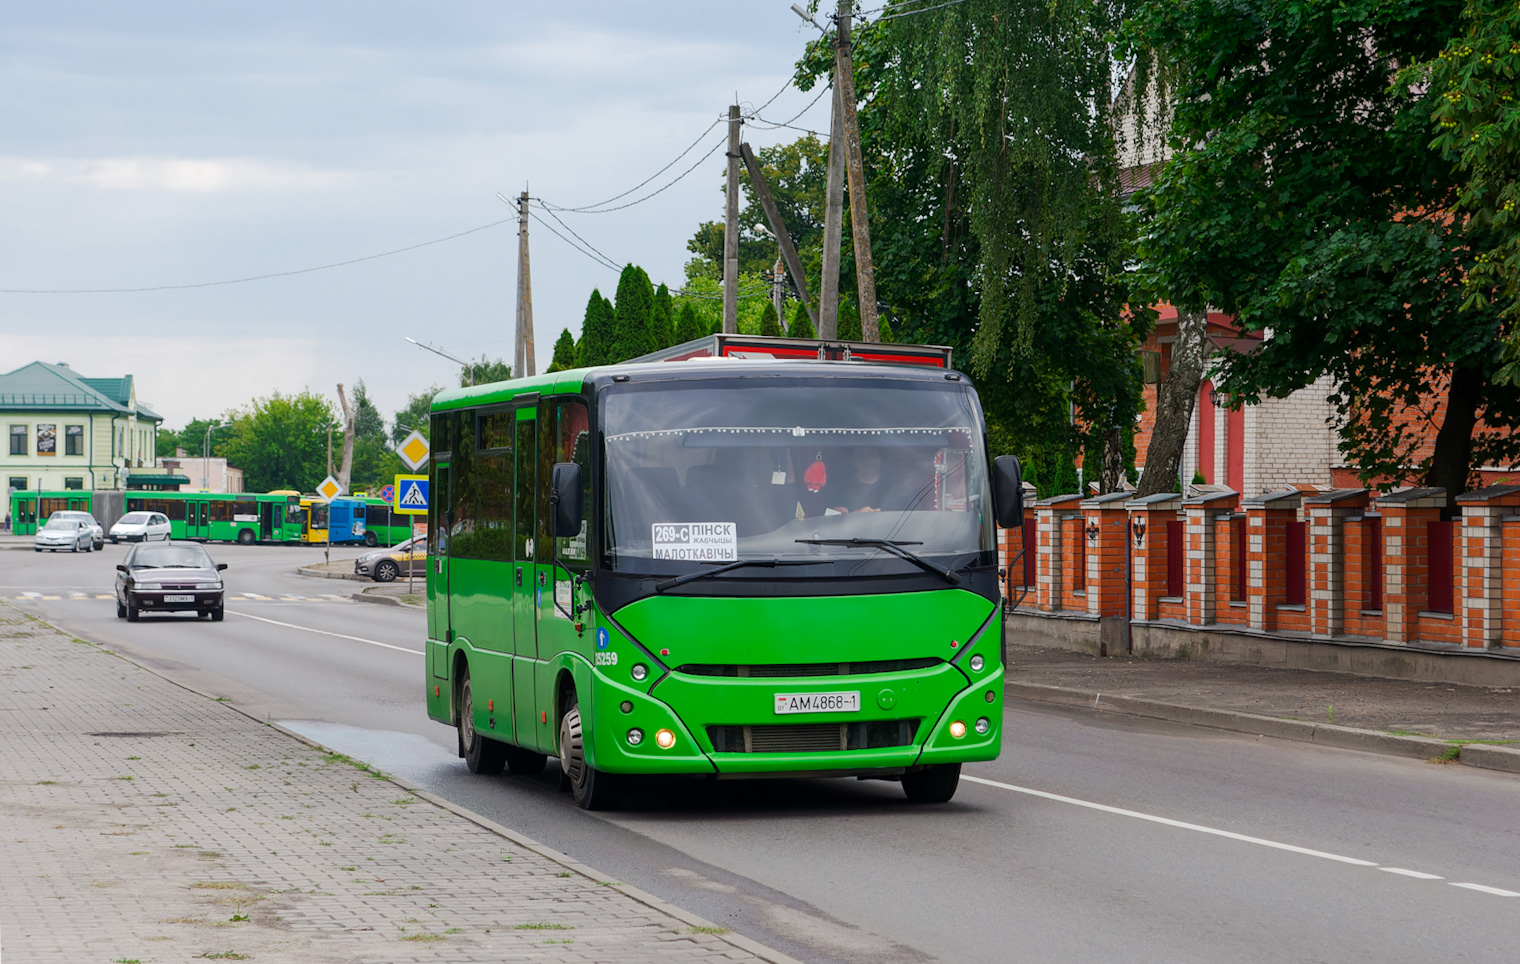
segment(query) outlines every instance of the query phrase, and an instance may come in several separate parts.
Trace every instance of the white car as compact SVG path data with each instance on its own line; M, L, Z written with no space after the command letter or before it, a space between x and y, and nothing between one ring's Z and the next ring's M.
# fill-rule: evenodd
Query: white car
M93 539L93 548L97 550L102 549L104 543L105 533L104 529L91 513L78 510L62 510L53 513L49 518L76 519L91 530Z
M55 514L35 533L34 550L40 552L46 549L53 551L66 549L77 553L81 547L87 552L93 549L93 531L78 519L60 518Z
M110 528L109 537L114 544L120 541L131 542L168 541L171 537L171 526L166 516L161 513L144 511L134 511L124 515Z

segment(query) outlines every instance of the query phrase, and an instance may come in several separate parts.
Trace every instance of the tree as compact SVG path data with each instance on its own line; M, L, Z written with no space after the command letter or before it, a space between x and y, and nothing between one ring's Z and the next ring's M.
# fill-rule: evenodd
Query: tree
M405 406L399 411L395 413L390 432L390 442L398 446L414 430L419 431L425 439L429 437L430 425L429 413L433 399L442 389L436 384L420 393L409 395Z
M809 315L805 307L799 301L794 308L788 332L791 337L812 339L817 337Z
M294 395L274 394L268 398L254 399L246 409L230 412L231 432L217 447L218 452L243 470L245 490L260 492L286 488L310 493L327 474L327 430L335 421L335 412L323 397L304 391Z
M1507 364L1493 375L1497 383L1520 384L1520 334L1512 322L1520 313L1520 232L1514 230L1520 219L1520 103L1515 96L1520 70L1520 5L1502 0L1467 0L1459 24L1435 58L1407 67L1399 79L1407 87L1436 92L1432 117L1438 134L1432 146L1460 168L1455 209L1471 217L1471 227L1488 239L1489 247L1476 253L1466 282L1467 294L1464 308L1498 307L1510 324L1504 359Z
M772 302L766 301L761 317L759 334L763 336L780 337L784 335L775 306Z
M662 282L655 291L651 328L651 338L654 351L675 345L674 336L673 302L668 286Z
M1108 37L1121 23L1131 0L1055 5L1044 0L968 0L927 15L886 19L866 26L857 34L856 87L870 192L871 230L878 296L893 307L899 340L953 346L958 364L976 375L994 451L1053 459L1132 434L1141 385L1135 350L1149 316L1125 311L1129 296L1126 272L1135 230L1121 198L1112 108L1115 55ZM811 45L799 65L799 84L805 87L832 68L832 51L826 38ZM841 304L841 338L855 312Z
M363 378L356 382L353 392L353 403L356 411L355 428L356 437L361 439L378 437L383 439L386 433L383 417L369 396Z
M1495 305L1465 297L1479 254L1494 249L1497 237L1481 219L1451 216L1463 183L1457 160L1430 149L1429 119L1437 96L1418 84L1391 84L1399 66L1435 60L1459 34L1460 0L1315 4L1292 0L1245 0L1226 9L1210 0L1153 0L1142 7L1131 25L1130 42L1161 53L1175 91L1170 140L1176 153L1139 199L1145 223L1140 288L1198 309L1207 304L1234 314L1247 330L1270 334L1256 352L1223 356L1219 387L1250 402L1286 395L1328 375L1344 453L1366 482L1388 488L1414 471L1428 485L1446 488L1449 509L1469 483L1474 462L1510 463L1520 454L1520 388L1495 383L1506 324ZM1428 425L1438 426L1430 451L1421 453Z
M357 409L349 404L342 384L338 382L337 391L342 413L341 426L343 430L340 461L335 477L341 491L348 493L351 480L355 431L355 423L357 416Z
M465 367L461 368L460 379L460 386L464 387L508 380L512 377L511 366L502 359L490 360L483 354L479 361L472 361Z
M579 362L580 366L589 367L608 364L620 359L614 358L615 316L612 305L600 295L599 290L593 289L588 302L583 322Z
M564 328L555 343L551 363L546 371L551 373L575 368L577 364L576 360L577 350L575 340L568 328Z
M675 333L676 344L680 344L703 337L708 332L700 323L691 304L682 304L678 312Z
M654 288L646 272L641 268L630 263L622 271L618 285L614 315L614 327L611 353L614 361L621 362L656 350L653 338L654 314Z

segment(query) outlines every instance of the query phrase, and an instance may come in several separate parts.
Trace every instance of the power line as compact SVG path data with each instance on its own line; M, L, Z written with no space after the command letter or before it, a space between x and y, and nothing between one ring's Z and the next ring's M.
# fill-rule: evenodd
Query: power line
M614 271L621 271L618 267L609 260L604 260L604 256L582 247L562 234L551 225L530 210L530 216L541 225L545 227L578 252L583 254L601 266Z
M727 119L720 117L711 124L684 150L663 167L640 183L617 195L602 201L577 207L552 206L559 210L572 213L601 213L592 210L621 199L647 185L673 166L693 150L705 135Z
M552 210L543 207L542 202L534 199L549 215L587 248L605 261L611 266L616 266L616 262L587 241L565 222Z
M124 288L56 289L0 289L0 294L75 294L138 293L171 290L184 290L238 284L304 274L347 266L390 256L457 239L517 220L513 217L500 220L448 236L388 251L333 263L300 269L218 281L187 284Z
M932 6L897 12L893 12L895 8L906 6L912 0L905 0L905 3L891 4L881 9L887 11L871 23L877 23L887 20L916 15L957 5L967 0L950 0Z
M758 110L749 116L750 122L759 121L761 125L769 125L769 128L762 126L758 129L769 129L786 128L812 134L816 136L824 136L819 132L804 128L794 127L793 122L812 109L831 88L829 84L822 84L817 96L805 107L791 118L783 122L771 121L759 115Z
M714 143L713 147L693 164L679 175L659 188L644 196L617 206L592 209L593 206L578 208L569 208L541 201L541 205L547 209L551 206L555 210L567 213L595 214L610 213L631 207L653 198L678 183L694 171L728 142L726 137Z

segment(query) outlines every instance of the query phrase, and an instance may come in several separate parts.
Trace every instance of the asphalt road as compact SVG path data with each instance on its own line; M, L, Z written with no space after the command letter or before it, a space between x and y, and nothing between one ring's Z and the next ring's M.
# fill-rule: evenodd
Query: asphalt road
M322 553L305 548L212 546L213 556L230 564L228 616L221 625L184 616L118 621L108 595L121 548L100 553L56 556L0 551L0 595L80 636L103 642L172 677L409 779L599 868L804 960L823 962L1192 961L1510 961L1520 944L1520 783L1507 775L1164 724L1010 704L1002 759L970 768L949 806L910 806L895 784L838 780L681 784L650 788L619 814L584 814L558 791L555 765L540 778L472 778L455 757L453 731L427 719L422 699L421 612L344 601L358 583L300 578L293 569Z

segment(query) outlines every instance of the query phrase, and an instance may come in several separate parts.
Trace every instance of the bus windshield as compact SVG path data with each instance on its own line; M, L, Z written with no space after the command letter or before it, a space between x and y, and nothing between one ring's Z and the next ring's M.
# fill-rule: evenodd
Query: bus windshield
M916 572L915 564L881 548L886 540L947 568L989 563L995 548L981 415L965 382L862 377L773 378L673 381L607 390L603 410L607 487L605 545L610 568L631 572L680 573L736 561L782 559L836 564L833 575ZM807 566L740 571L769 578L809 578L820 574Z

